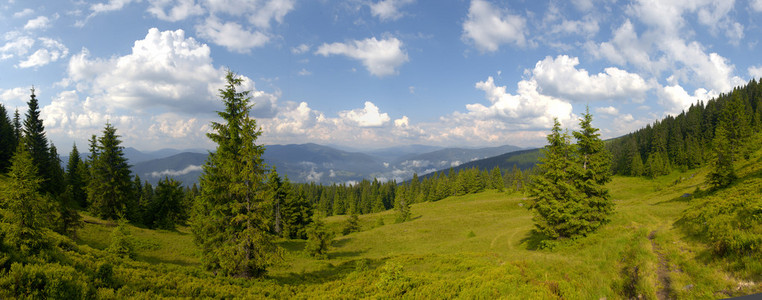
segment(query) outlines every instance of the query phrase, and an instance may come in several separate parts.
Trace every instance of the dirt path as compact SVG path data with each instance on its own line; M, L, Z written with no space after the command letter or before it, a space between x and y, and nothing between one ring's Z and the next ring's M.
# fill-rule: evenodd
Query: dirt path
M661 300L667 299L671 299L670 295L671 287L671 281L669 277L669 269L668 262L661 248L655 241L656 230L654 230L647 236L651 243L653 252L657 255L658 259L657 278L660 286L657 292L657 298Z

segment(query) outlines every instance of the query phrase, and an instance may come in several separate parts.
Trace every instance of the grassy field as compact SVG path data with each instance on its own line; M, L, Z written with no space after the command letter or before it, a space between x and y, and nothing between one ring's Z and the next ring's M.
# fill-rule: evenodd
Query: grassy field
M571 299L668 298L711 299L762 292L761 274L734 271L731 263L712 256L705 243L689 235L676 224L694 200L693 194L697 188L704 189L705 170L678 172L652 180L640 178L617 177L608 185L617 208L611 222L584 239L562 241L552 250L537 250L538 237L532 234L531 214L526 208L524 195L492 191L412 205L412 221L394 224L394 211L359 216L362 231L343 236L339 233L348 216L327 217L327 225L337 232L327 260L314 260L302 252L305 242L301 240L283 240L278 243L287 250L284 262L270 270L267 278L253 281L211 279L200 267L198 256L187 228L180 228L176 231L154 231L136 227L130 228L138 246L135 266L148 268L145 278L163 278L161 272L174 273L176 277L195 276L221 286L213 296L229 296L316 298L399 297L422 298L505 298L528 299L560 298ZM85 227L79 231L78 244L98 249L106 248L114 224L85 216ZM742 166L741 175L756 176L758 163Z

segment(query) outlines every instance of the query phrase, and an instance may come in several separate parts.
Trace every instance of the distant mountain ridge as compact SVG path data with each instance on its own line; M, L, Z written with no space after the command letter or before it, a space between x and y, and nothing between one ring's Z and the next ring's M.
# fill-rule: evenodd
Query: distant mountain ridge
M413 174L423 174L473 161L519 150L519 147L507 145L506 146L469 149L465 148L444 148L433 146L417 145L394 147L364 152L355 152L340 150L332 147L309 143L307 144L267 145L263 158L264 162L271 167L275 167L281 176L287 176L293 182L312 182L323 184L356 182L363 179L396 180L400 182L412 178ZM208 154L204 152L198 152L167 149L146 153L141 152L133 148L124 148L132 168L133 173L154 184L164 177L174 178L189 186L197 181ZM171 154L165 157L156 157L162 154Z

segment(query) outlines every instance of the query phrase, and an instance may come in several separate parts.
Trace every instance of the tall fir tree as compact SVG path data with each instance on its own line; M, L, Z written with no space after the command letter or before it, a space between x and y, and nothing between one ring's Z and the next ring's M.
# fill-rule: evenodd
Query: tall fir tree
M150 206L150 210L153 216L152 222L147 226L154 228L173 230L180 221L180 217L183 213L182 200L184 196L180 182L170 178L166 177L159 181L155 190L153 200Z
M16 149L17 143L17 138L14 131L14 127L10 118L9 117L4 105L0 104L0 173L6 173L9 169L11 165L11 160Z
M286 192L284 189L283 183L275 168L273 168L269 174L268 187L269 196L271 200L273 208L272 216L273 223L272 232L278 236L282 236L283 232L283 227L282 208L286 199Z
M83 176L83 170L85 167L78 150L76 144L74 144L69 155L69 159L67 163L65 178L66 184L70 189L71 197L74 203L81 208L86 207L87 195L85 190L86 186Z
M42 185L42 193L49 193L53 192L51 177L50 151L42 119L40 117L40 111L34 88L32 88L25 120L23 122L23 136L24 142L32 158L32 162L37 169L39 177L43 180Z
M707 177L707 182L715 187L723 187L728 185L738 178L734 170L735 163L744 152L744 147L751 133L751 130L745 104L739 92L734 92L731 94L730 99L720 113L720 117L715 132L715 136L713 142L713 156L711 162L711 170Z
M107 123L102 136L97 139L97 143L91 142L90 178L87 188L87 195L90 211L101 218L107 219L132 218L135 211L134 198L132 187L130 167L124 154L119 137L116 133L116 128Z
M581 218L581 214L586 210L580 200L585 196L576 188L573 172L575 165L574 151L567 133L563 133L558 120L554 118L554 125L547 139L548 143L542 151L543 155L540 159L539 167L541 174L532 177L533 184L531 186L530 194L533 198L529 207L534 213L534 220L536 228L543 234L553 239L576 237L587 222Z
M282 250L275 245L269 229L268 210L269 203L266 199L265 167L261 157L264 151L264 147L255 143L261 132L249 114L251 109L249 91L236 91L242 86L243 80L228 70L226 77L226 85L219 95L224 102L225 110L217 113L226 123L212 122L212 133L206 134L217 146L216 151L209 155L200 178L201 192L195 204L193 226L194 240L201 248L205 267L214 272L230 276L253 277L262 277L266 272L268 267L282 257Z
M54 214L53 204L50 198L41 193L41 185L43 181L39 176L30 154L22 141L17 147L8 176L9 180L0 196L0 206L3 212L1 217L4 224L4 238L6 243L13 246L23 253L28 254L33 254L48 246L45 230L51 227Z
M23 136L23 133L20 115L17 107L15 110L13 121L13 125L14 135L16 138L16 146L20 143Z
M604 143L600 138L599 129L592 126L592 116L587 108L579 124L581 130L572 132L577 142L575 177L574 181L577 189L584 195L581 199L585 210L580 217L585 221L579 232L583 234L594 231L603 224L609 221L608 216L613 212L613 203L605 184L611 181L610 167L611 156L605 147Z

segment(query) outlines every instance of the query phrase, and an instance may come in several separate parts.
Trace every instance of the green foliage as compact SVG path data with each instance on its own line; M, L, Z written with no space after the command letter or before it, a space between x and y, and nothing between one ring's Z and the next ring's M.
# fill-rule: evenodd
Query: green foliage
M184 196L183 190L180 182L170 178L166 177L159 181L149 206L148 217L146 220L148 226L152 228L156 228L172 230L176 225L182 221L181 217L184 213L182 203Z
M534 182L531 192L533 198L529 208L534 212L535 225L540 233L552 239L573 238L589 234L609 221L608 216L613 212L613 204L605 184L611 180L609 163L610 158L598 133L598 129L592 127L592 115L587 111L580 120L580 131L573 132L578 144L576 148L570 144L568 135L561 132L560 124L557 119L549 136L540 165L541 175L533 177Z
M18 147L12 160L12 164L9 174L9 181L2 192L0 206L2 210L2 222L6 223L4 227L5 235L5 241L23 254L34 254L49 245L44 231L52 226L51 221L54 217L53 205L49 197L41 195L40 191L42 181L39 177L31 156L22 142Z
M124 216L129 219L135 219L136 205L132 188L130 167L124 155L123 148L115 129L111 124L107 123L102 136L96 140L91 140L91 147L90 174L87 189L87 196L90 211L101 218L108 219L114 219Z
M52 176L51 171L52 164L50 158L50 151L47 139L45 135L45 129L40 114L39 106L36 97L34 88L32 88L30 98L28 102L28 109L26 113L26 117L23 122L23 144L27 147L33 163L37 171L37 175L44 181L41 184L41 192L46 193L54 192L50 186L53 182L50 180Z
M719 123L715 130L715 134L713 152L713 157L711 161L712 170L707 177L707 182L715 187L725 187L737 179L737 176L734 171L734 165L744 151L744 148L749 136L751 135L750 126L745 107L745 101L742 100L739 93L733 93L720 115Z
M211 126L213 132L206 135L218 145L216 151L209 154L200 179L201 191L194 206L193 231L196 243L201 249L204 264L207 269L230 276L261 277L266 273L268 267L280 259L282 251L273 242L269 226L272 207L266 196L265 168L261 157L265 147L254 143L261 134L254 119L249 116L251 108L249 91L240 92L235 89L242 85L243 79L228 71L226 76L227 84L224 89L220 89L220 97L224 102L225 110L217 113L226 123L213 122Z
M7 172L11 165L11 160L17 146L17 138L14 133L14 129L4 105L0 103L0 174Z
M407 291L413 287L409 278L403 274L403 266L393 262L388 262L381 268L376 287L381 291L388 296L395 297L403 296Z
M320 259L328 259L328 252L331 242L335 235L326 226L323 220L316 214L312 222L307 229L307 237L308 235L307 243L305 247L305 252L311 256Z
M396 218L396 222L399 223L405 222L411 219L410 204L410 200L407 199L405 195L405 189L404 187L398 188L398 192L396 197L395 208L397 214Z
M87 203L87 199L85 179L83 176L87 173L86 167L80 156L80 154L75 144L72 148L72 150L69 155L69 159L67 164L65 178L66 185L71 189L68 191L70 199L77 205L82 208L86 207Z
M48 264L26 264L14 263L6 275L0 277L0 298L56 299L79 299L88 298L91 288L87 283L80 279L80 275L74 268L56 263Z
M359 219L357 214L350 214L352 215L348 216L346 222L343 227L342 232L343 235L347 235L354 232L358 232L360 230Z
M135 243L131 234L130 230L128 226L128 221L124 218L120 218L118 221L118 225L114 228L111 234L111 240L110 244L106 250L110 253L114 254L120 257L127 258L135 258Z

